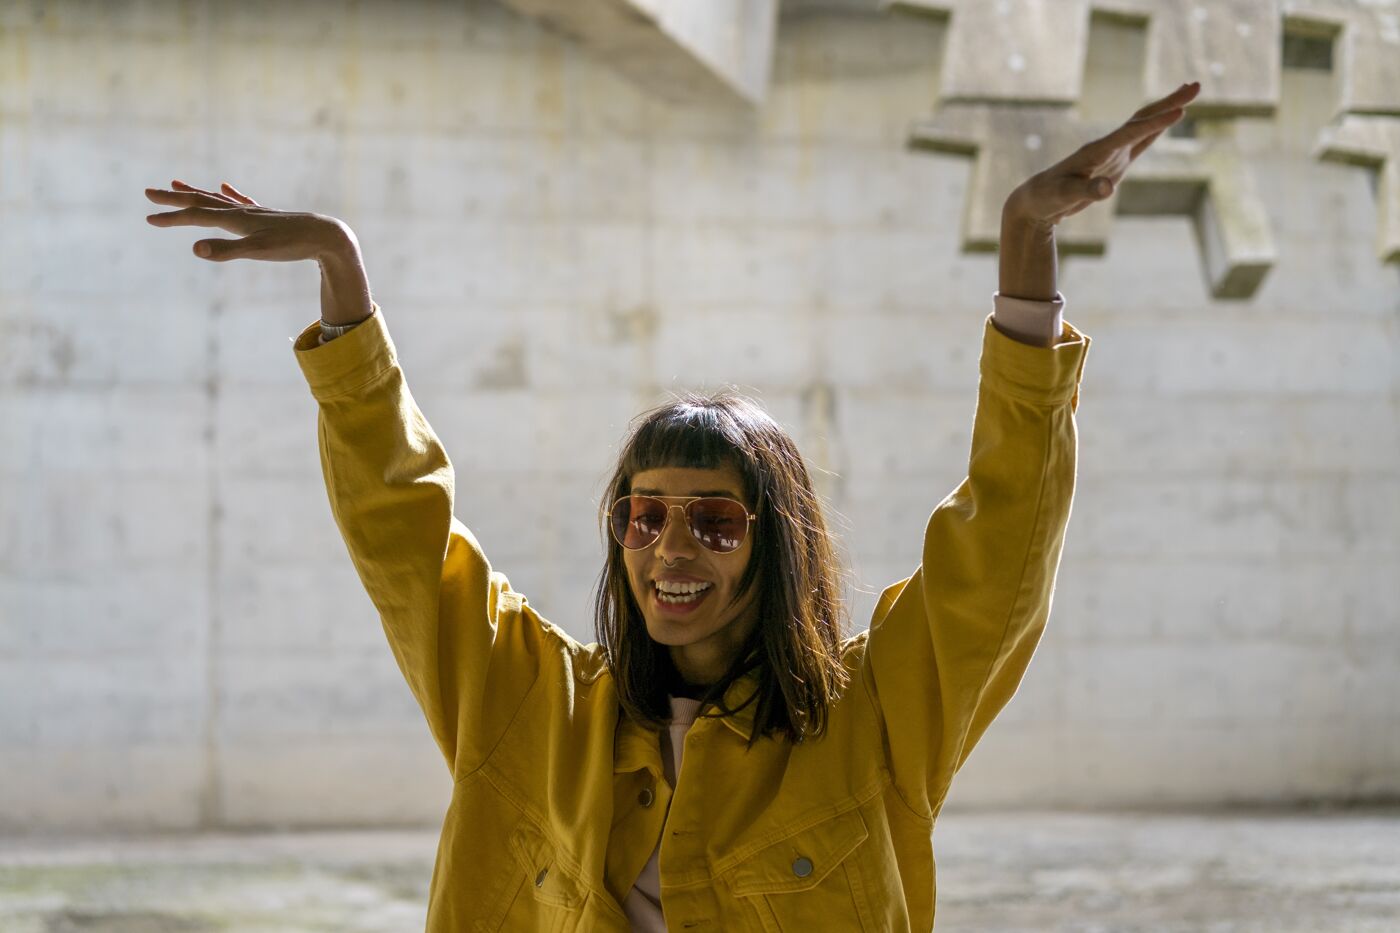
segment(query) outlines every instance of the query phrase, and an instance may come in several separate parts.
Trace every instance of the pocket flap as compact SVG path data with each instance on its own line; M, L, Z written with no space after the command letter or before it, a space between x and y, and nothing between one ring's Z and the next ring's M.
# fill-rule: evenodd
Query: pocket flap
M586 890L577 877L560 864L557 847L548 835L528 820L523 820L510 838L510 846L527 875L526 885L536 901L568 908L578 907L585 898Z
M794 892L807 890L819 884L830 872L868 838L868 830L860 811L853 809L814 825L766 847L733 868L733 887L736 895Z

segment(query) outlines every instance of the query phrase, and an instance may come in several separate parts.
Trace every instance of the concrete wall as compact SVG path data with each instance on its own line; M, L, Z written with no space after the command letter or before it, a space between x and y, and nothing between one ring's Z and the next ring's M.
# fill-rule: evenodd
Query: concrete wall
M820 469L859 582L852 615L864 627L877 589L913 570L927 513L965 475L981 330L996 281L996 258L958 253L966 161L904 151L907 126L937 99L943 26L817 3L785 3L768 102L757 113L733 104L670 106L529 20L488 2L230 4L153 2L6 4L0 20L0 830L427 823L440 820L449 780L349 564L325 503L314 442L314 409L287 340L318 314L317 273L310 265L204 264L189 253L194 231L148 228L144 186L229 181L270 206L331 212L354 226L416 395L459 469L459 511L518 589L577 638L590 639L589 592L601 559L595 499L628 419L673 389L735 382L758 393ZM1105 259L1074 259L1061 270L1071 320L1095 338L1082 396L1080 484L1049 631L1022 690L959 778L953 805L1140 805L1400 794L1400 282L1375 259L1376 190L1365 171L1311 160L1308 147L1330 112L1330 75L1287 71L1279 119L1253 121L1246 138L1278 239L1280 261L1249 305L1209 299L1187 219L1119 220ZM1132 59L1101 43L1091 51L1088 105L1111 108L1140 98Z

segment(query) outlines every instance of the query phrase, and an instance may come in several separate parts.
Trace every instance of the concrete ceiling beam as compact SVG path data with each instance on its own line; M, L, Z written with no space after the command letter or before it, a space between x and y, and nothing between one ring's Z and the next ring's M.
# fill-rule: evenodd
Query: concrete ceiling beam
M679 0L502 0L507 6L576 41L635 82L665 98L682 102L735 96L749 105L758 105L765 99L771 70L777 23L778 0L706 0L702 3Z

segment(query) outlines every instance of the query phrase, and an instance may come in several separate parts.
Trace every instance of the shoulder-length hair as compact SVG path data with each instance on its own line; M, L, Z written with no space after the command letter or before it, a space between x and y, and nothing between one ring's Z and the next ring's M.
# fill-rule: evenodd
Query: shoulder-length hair
M667 467L717 468L731 464L743 478L748 505L754 513L752 556L739 584L736 603L757 586L758 623L726 673L701 697L702 707L715 706L719 717L736 713L723 702L728 686L753 671L758 688L738 708L756 703L750 746L762 735L781 734L796 744L826 733L829 707L849 682L840 657L842 631L841 570L807 468L791 436L754 401L729 389L708 396L689 393L635 418L602 499L599 520L608 554L595 593L595 629L626 714L658 730L671 718L667 692L680 679L666 646L651 639L628 581L621 546L608 532L604 512L619 498L630 494L633 476L645 470Z

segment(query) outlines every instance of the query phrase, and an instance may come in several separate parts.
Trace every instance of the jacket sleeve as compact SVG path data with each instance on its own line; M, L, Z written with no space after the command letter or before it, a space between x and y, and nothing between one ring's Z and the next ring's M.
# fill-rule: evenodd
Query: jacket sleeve
M1065 322L1058 344L1044 348L1019 342L998 331L990 314L985 323L968 476L934 511L925 529L921 564L911 577L887 588L876 605L864 658L864 680L879 713L892 779L904 802L925 817L937 815L954 776L994 717L1014 695L1047 621L1075 484L1078 386L1090 339Z
M294 340L297 360L318 403L318 439L323 474L333 515L365 590L378 611L394 656L455 779L475 768L486 757L538 675L538 638L523 637L517 622L526 604L501 573L492 570L471 532L453 517L454 473L447 454L417 406L407 386L381 311L376 306L370 318L323 346L315 323Z

